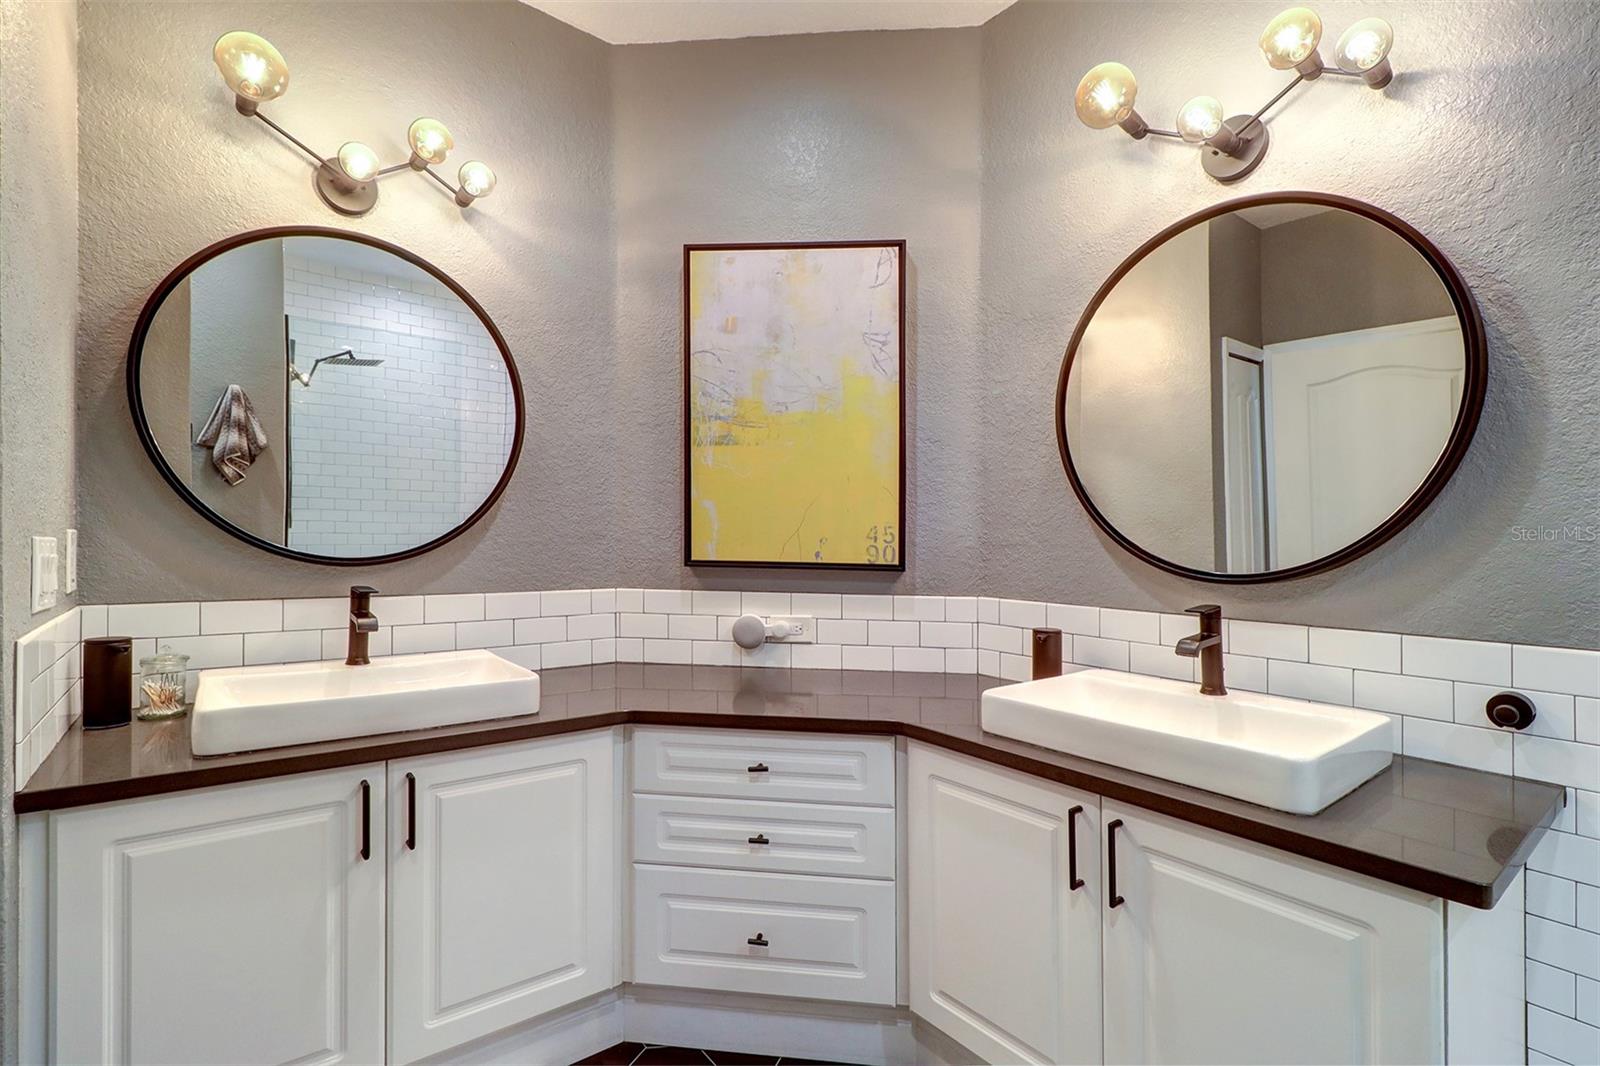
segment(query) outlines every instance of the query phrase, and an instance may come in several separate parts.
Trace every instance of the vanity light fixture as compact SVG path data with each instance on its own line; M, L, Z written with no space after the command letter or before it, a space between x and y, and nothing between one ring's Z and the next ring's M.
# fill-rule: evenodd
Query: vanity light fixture
M1080 81L1075 96L1075 110L1082 123L1097 130L1117 125L1136 140L1152 135L1177 139L1201 146L1203 169L1224 184L1242 179L1257 167L1266 153L1270 137L1262 117L1299 83L1315 80L1326 74L1360 79L1373 89L1383 89L1392 80L1393 70L1388 57L1393 41L1393 29L1383 18L1365 18L1351 25L1340 37L1335 49L1336 66L1325 66L1319 50L1323 29L1320 18L1308 7L1294 7L1281 12L1268 23L1260 36L1260 50L1272 69L1293 70L1296 78L1252 114L1225 117L1221 103L1213 96L1194 96L1178 110L1174 131L1151 127L1134 108L1138 85L1131 70L1118 62L1096 64Z
M364 215L375 206L378 196L378 179L406 168L428 176L449 191L462 209L490 193L495 184L495 173L483 162L471 161L460 167L458 187L442 177L432 167L443 163L455 144L449 129L437 119L425 117L414 120L406 136L411 149L408 161L383 168L375 151L360 141L347 141L333 157L323 157L260 111L261 104L280 98L288 88L289 68L282 54L266 39L247 31L232 31L217 39L212 56L225 82L234 94L237 112L260 120L311 159L314 167L314 188L327 206L347 216Z

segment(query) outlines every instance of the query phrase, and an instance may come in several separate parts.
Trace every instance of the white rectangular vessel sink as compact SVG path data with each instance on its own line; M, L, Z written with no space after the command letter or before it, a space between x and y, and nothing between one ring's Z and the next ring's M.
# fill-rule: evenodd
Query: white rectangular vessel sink
M191 744L195 755L214 755L433 727L537 713L540 705L539 676L486 650L466 651L376 658L368 665L351 667L337 661L209 670L200 673L193 713Z
M989 732L1296 814L1314 814L1388 767L1392 759L1392 720L1380 713L1245 692L1205 697L1195 684L1091 668L1057 677L989 689L982 694L982 727Z

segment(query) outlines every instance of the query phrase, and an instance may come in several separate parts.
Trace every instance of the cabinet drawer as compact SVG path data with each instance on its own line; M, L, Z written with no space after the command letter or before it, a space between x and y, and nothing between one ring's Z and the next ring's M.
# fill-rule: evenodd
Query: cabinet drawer
M821 735L658 729L636 729L633 738L634 788L640 791L696 795L892 806L894 802L894 769L893 742L888 738L851 738Z
M893 878L895 873L895 811L891 808L640 794L633 798L633 856L638 861L794 873L830 874L869 878Z
M894 882L636 865L634 873L634 981L645 983L892 1005L895 1000L896 902Z

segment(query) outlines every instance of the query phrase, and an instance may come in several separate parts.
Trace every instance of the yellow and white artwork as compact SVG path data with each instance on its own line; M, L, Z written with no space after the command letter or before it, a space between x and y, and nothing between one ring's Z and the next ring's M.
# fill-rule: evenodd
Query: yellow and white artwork
M685 249L687 468L686 562L694 564L904 568L902 474L903 242L794 246L690 246Z

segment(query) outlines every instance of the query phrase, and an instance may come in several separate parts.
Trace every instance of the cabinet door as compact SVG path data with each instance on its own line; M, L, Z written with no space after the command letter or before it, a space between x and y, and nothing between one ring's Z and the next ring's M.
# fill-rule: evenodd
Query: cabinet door
M372 1063L384 1056L384 767L375 765L71 810L51 815L51 1060L64 1063Z
M1089 1063L1101 1060L1099 814L1096 797L914 743L909 752L909 874L911 1005L913 1011L992 1063Z
M614 985L614 919L613 734L607 731L390 762L390 1058L403 1063L439 1053Z
M1103 809L1105 847L1114 848L1115 893L1124 900L1105 912L1105 1056L1108 1063L1390 1063L1443 1062L1443 919L1439 900L1108 802ZM1113 854L1106 854L1108 904Z

